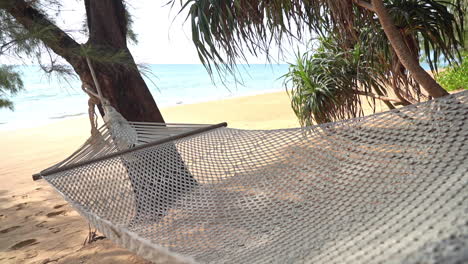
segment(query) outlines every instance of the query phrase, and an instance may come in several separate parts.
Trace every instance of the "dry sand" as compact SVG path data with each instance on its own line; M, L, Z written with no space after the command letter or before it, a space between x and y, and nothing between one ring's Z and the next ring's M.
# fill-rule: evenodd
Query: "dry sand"
M148 263L126 250L118 247L107 240L102 240L83 247L83 243L88 233L88 223L64 201L62 197L43 181L32 182L31 175L63 159L84 142L89 135L89 122L86 117L67 119L59 122L34 128L11 131L0 131L0 142L1 146L0 161L0 263ZM250 129L267 129L299 127L298 121L290 107L289 99L285 92L274 93L189 105L184 105L161 109L167 122L198 123L216 123L226 121L230 127Z

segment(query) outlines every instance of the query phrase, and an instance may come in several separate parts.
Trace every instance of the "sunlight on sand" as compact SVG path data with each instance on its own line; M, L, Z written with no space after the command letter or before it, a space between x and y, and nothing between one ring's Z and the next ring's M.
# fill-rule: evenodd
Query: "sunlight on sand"
M107 239L83 247L83 243L88 233L88 224L62 197L43 181L32 182L31 175L65 158L84 142L89 135L89 122L86 117L72 118L51 124L34 128L11 131L0 131L0 143L2 147L0 173L0 263L143 263L147 262L127 251L114 245ZM211 123L228 122L229 127L248 129L266 129L299 127L299 123L290 107L289 99L285 91L267 94L236 98L190 105L183 105L162 109L163 115L167 122L194 123ZM365 113L373 113L368 106Z

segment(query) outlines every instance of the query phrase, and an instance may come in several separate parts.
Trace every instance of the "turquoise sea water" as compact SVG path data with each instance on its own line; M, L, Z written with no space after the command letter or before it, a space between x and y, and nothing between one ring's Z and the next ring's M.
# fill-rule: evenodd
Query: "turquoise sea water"
M240 67L240 71L243 81L243 85L235 84L232 79L224 86L218 81L214 84L202 65L172 65L149 65L151 79L156 85L147 79L148 86L159 107L208 101L284 90L280 77L287 72L288 66L284 64L276 65L268 65L258 64ZM87 114L87 96L81 89L81 82L77 79L70 79L66 80L46 77L38 66L22 66L18 68L22 73L25 89L26 90L11 98L15 105L15 112L7 109L0 109L0 130L6 130L36 126L69 117Z

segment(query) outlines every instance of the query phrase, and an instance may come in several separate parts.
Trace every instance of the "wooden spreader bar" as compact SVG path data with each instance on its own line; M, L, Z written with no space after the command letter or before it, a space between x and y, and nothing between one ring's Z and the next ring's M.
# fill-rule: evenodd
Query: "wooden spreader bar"
M217 124L199 128L197 129L169 137L145 144L137 146L136 147L120 151L103 156L97 158L75 163L73 164L57 168L52 168L43 170L39 173L32 175L34 181L42 179L43 176L47 176L56 173L61 172L72 169L82 166L88 165L92 163L101 161L113 158L121 155L130 153L147 148L155 146L186 137L198 134L205 132L222 127L227 127L226 121L221 123Z

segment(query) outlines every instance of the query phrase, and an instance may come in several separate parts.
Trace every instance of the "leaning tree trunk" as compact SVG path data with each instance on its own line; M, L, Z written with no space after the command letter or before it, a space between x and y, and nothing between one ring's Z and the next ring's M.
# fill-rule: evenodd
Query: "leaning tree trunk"
M382 0L372 0L372 6L379 19L384 31L400 61L403 65L413 76L418 83L433 97L441 97L449 94L420 66L418 61L414 59L409 49L404 42L403 38L394 24L392 19L384 5Z
M129 51L126 44L127 26L126 11L122 0L85 0L85 4L90 37L85 46L89 47L96 56L93 62L93 56L89 56L93 63L100 86L104 97L110 101L111 105L129 121L164 122L163 118ZM158 218L166 213L181 196L198 184L189 172L175 146L171 148L166 150L162 159L170 159L179 166L166 166L153 170L145 170L153 172L142 175L139 170L122 159L123 164L126 168L134 189L134 195L136 211L136 219ZM0 8L9 14L26 29L34 33L39 30L44 32L37 37L49 48L62 57L71 65L82 81L92 87L94 86L91 74L82 52L83 47L28 2L24 0L16 0L3 3ZM98 58L110 54L124 54L124 63L119 65L100 62ZM140 161L147 166L156 166L155 161L147 159Z
M127 23L125 6L122 1L108 0L85 0L85 4L89 31L89 39L86 45L99 55L110 56L117 54L123 54L123 63L120 65L115 64L108 66L98 63L95 69L102 91L104 97L109 100L112 106L128 120L132 121L165 122L147 86L138 70L127 46ZM87 72L80 75L84 81L92 86L92 80Z
M139 72L127 46L127 23L125 6L122 1L110 0L85 0L85 4L89 31L89 39L86 44L95 52L125 54L123 66L106 66L94 67L104 97L129 121L165 122L147 86ZM157 221L164 216L167 212L182 195L198 184L186 167L176 147L172 145L164 153L154 152L155 157L139 156L139 164L144 164L145 168L136 167L122 158L134 190L134 194L136 214L134 220L138 222ZM164 161L166 165L159 163L162 161L155 160L157 156ZM85 75L84 79L90 83L89 75ZM161 167L151 169L152 165Z

